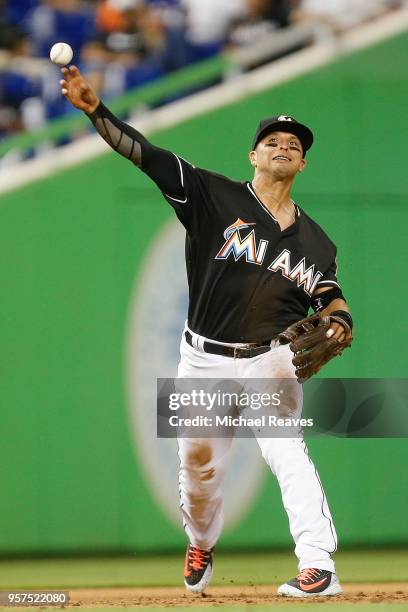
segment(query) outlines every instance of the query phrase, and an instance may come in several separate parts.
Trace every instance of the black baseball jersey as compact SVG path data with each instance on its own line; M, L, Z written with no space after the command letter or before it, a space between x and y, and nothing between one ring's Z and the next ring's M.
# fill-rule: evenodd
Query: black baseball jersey
M282 232L277 221L257 196L250 182L238 182L216 173L196 167L170 152L154 146L138 132L119 121L102 104L91 118L98 130L109 144L125 156L119 145L126 142L126 156L154 180L186 229L185 251L189 292L188 325L192 331L207 338L223 342L262 342L272 339L289 325L307 316L313 292L316 288L338 286L336 275L336 247L316 222L297 206L295 223Z

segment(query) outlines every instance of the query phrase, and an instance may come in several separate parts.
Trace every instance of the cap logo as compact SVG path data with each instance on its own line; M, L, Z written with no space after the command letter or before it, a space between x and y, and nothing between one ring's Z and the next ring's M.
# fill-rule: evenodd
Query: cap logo
M278 117L278 121L294 121L293 117L287 116L282 115Z

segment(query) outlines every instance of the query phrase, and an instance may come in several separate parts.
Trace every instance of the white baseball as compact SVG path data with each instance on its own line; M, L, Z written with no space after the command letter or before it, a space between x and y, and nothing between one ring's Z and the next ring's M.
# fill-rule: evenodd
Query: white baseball
M73 51L71 47L66 43L60 42L53 45L50 51L50 58L52 62L60 66L64 66L70 63L72 59L73 55Z

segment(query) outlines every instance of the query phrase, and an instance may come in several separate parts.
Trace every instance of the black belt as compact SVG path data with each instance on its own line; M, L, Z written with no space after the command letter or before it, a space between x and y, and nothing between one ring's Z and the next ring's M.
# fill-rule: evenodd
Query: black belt
M214 343L210 341L204 341L203 346L204 352L219 355L235 358L251 358L267 352L271 349L271 345L255 344L242 347L227 346ZM194 348L192 341L192 335L189 331L185 331L185 338L188 344Z

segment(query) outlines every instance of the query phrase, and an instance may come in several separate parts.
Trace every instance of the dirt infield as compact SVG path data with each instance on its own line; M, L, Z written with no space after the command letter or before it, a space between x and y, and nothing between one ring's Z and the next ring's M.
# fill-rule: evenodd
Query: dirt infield
M276 586L212 586L205 595L195 595L187 594L182 588L176 587L118 589L82 589L70 591L71 599L70 606L81 607L144 607L148 606L163 607L205 607L227 605L249 605L279 603L283 605L295 601L306 605L310 602L322 601L335 604L343 602L352 603L397 603L408 602L408 583L384 583L380 584L349 584L343 585L345 595L329 598L315 598L300 599L284 598L276 595Z

